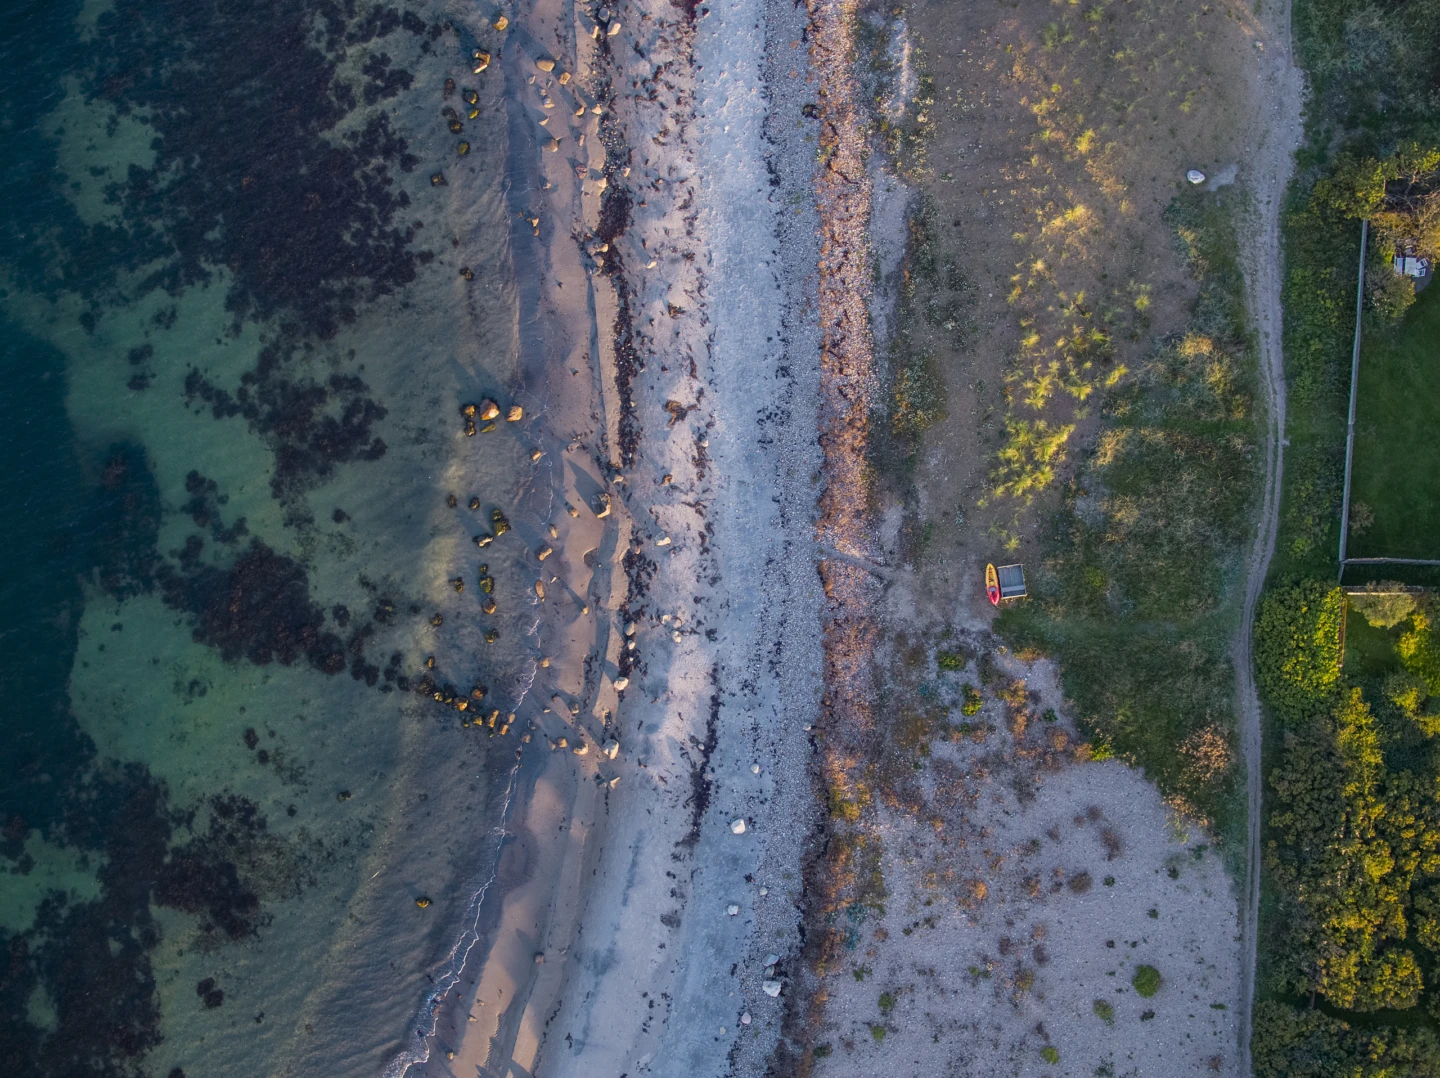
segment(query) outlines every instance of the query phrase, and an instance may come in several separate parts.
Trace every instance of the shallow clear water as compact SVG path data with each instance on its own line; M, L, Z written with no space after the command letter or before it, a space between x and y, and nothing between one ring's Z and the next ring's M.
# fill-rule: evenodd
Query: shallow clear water
M376 1073L403 1052L490 871L513 749L469 718L514 708L530 682L533 619L516 573L533 483L525 423L466 438L459 405L489 396L508 403L519 381L505 190L506 134L500 85L470 74L464 60L487 31L433 1L397 7L312 0L5 2L0 57L0 718L0 928L9 962L0 970L0 1072L35 1075ZM477 551L494 509L515 518L517 532ZM466 713L432 697L464 696L479 685L489 694ZM499 609L483 614L482 559Z

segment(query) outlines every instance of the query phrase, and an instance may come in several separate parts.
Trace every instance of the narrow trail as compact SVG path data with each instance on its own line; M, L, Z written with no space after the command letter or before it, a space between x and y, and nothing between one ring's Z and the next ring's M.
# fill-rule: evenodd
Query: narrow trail
M1254 544L1248 558L1244 605L1233 648L1241 722L1241 741L1246 770L1247 830L1246 866L1242 904L1241 1018L1240 1022L1239 1073L1247 1078L1252 1072L1250 1044L1256 973L1261 866L1262 756L1261 710L1252 671L1252 629L1256 608L1275 548L1282 486L1286 399L1283 350L1282 274L1279 220L1302 131L1303 79L1292 59L1291 4L1286 0L1264 22L1265 33L1258 91L1264 112L1259 123L1250 167L1252 204L1248 231L1241 244L1250 310L1255 324L1266 406L1265 477L1262 511Z

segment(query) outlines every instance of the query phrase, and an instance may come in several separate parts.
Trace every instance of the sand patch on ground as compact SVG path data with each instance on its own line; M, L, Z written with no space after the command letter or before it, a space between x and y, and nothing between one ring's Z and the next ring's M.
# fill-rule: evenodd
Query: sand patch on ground
M1141 1075L1165 1073L1235 1073L1239 954L1235 895L1222 863L1201 832L1170 815L1153 785L1118 761L1094 762L1055 709L1060 705L1051 667L1002 658L991 670L979 711L960 720L966 685L982 685L980 662L958 671L936 671L929 655L909 670L919 694L951 718L928 723L925 735L893 746L887 767L897 775L881 793L867 843L880 852L858 901L831 914L843 940L821 977L824 1023L814 1034L817 1075ZM1143 998L1131 984L1142 964L1159 970L1163 982L1152 998ZM989 641L955 638L941 644L953 654ZM897 649L888 659L904 669L907 659Z

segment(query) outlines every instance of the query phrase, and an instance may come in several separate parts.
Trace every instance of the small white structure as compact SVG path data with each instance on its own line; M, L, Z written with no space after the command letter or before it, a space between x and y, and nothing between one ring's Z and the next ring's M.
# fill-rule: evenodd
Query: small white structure
M1394 273L1418 279L1427 276L1430 271L1430 265L1427 259L1403 255L1396 255L1393 261Z

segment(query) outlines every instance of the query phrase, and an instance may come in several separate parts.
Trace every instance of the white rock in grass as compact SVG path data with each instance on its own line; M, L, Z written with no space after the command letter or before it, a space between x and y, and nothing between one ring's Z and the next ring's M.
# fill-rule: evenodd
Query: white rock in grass
M746 821L742 818L737 818L731 822L730 829L733 834L739 835L745 833L746 829Z
M781 994L782 986L781 982L774 980L767 980L762 983L762 989L766 995L772 998L777 998Z

